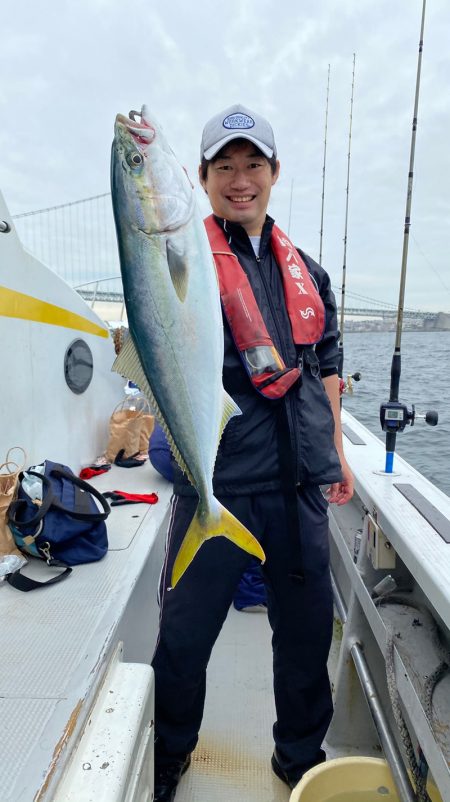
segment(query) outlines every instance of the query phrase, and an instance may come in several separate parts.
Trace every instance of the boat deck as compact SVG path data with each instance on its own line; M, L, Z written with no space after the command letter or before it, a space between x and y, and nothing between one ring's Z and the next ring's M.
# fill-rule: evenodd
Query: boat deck
M135 471L115 468L91 481L102 491L118 488L132 492L158 491L159 503L154 506L121 506L113 508L108 520L109 554L101 562L76 567L68 581L27 595L4 585L0 587L0 612L3 622L0 639L4 659L0 677L0 709L5 726L0 737L0 745L4 760L0 761L1 802L65 801L67 791L56 791L66 761L84 728L87 713L95 699L101 679L117 642L125 641L123 660L133 663L150 662L156 636L158 613L156 598L171 487L148 465ZM232 608L215 647L209 667L205 716L199 741L190 769L180 783L176 802L233 802L288 802L290 791L271 771L270 760L273 748L272 727L275 716L272 685L271 634L266 613L239 613ZM33 560L25 571L38 579L49 578L45 564ZM87 788L79 788L79 799L91 799ZM25 720L28 736L28 749L22 750ZM79 701L84 700L82 714Z
M230 802L241 800L248 802L289 802L290 790L271 772L270 759L273 750L272 727L275 715L272 684L271 633L266 613L242 613L230 608L230 613L214 649L209 667L205 715L198 745L194 753L190 769L182 779L176 797L176 802Z
M109 552L100 562L76 566L68 579L58 584L27 593L22 593L0 582L0 650L2 657L0 664L0 778L0 802L53 802L56 787L85 724L117 645L124 641L123 661L134 663L149 663L153 652L158 622L156 592L163 555L163 534L172 487L147 464L131 470L116 467L92 481L102 491L118 489L139 493L157 491L160 501L153 506L143 504L113 507L107 523L109 543ZM42 561L31 560L24 572L39 580L48 579L49 571ZM78 801L87 798L80 793Z
M120 643L124 642L123 664L136 665L150 663L157 632L159 612L156 601L172 487L148 465L135 470L114 469L92 480L101 491L119 488L131 492L159 492L159 504L115 507L108 521L110 547L108 555L98 563L76 567L69 581L26 595L0 584L0 647L3 659L0 668L0 712L3 724L0 734L0 802L114 802L103 781L104 767L117 763L114 742L107 742L108 756L96 748L91 770L69 793L64 786L68 762L85 764L78 747L106 676ZM379 742L347 654L354 637L364 645L387 718L392 719L386 688L384 653L386 638L383 616L389 615L389 607L375 608L370 590L390 570L420 603L425 600L446 641L449 618L448 596L449 546L392 485L376 472L383 445L352 418L345 416L364 444L347 445L359 492L351 504L330 512L330 527L335 575L350 616L343 632L338 623L329 667L335 686L336 712L326 745L328 757L359 753L379 756ZM181 781L175 802L289 802L289 789L271 772L272 726L275 716L272 683L270 628L265 613L238 613L232 608L215 647L209 665L205 717L191 767ZM421 699L421 680L434 666L424 627L417 631L416 613L412 613L413 638L406 635L408 622L399 607L393 609L395 633L403 627L405 636L397 649L396 668L399 692L443 799L450 800L448 761L448 675L440 680L433 696L434 722L427 721ZM353 560L355 535L361 533L365 513L376 508L378 523L396 550L396 568L374 570L363 548L357 569ZM401 481L414 483L444 516L449 510L447 498L399 458L397 464ZM27 570L40 574L48 569L34 560ZM97 781L94 795L88 782ZM342 655L338 657L342 637Z

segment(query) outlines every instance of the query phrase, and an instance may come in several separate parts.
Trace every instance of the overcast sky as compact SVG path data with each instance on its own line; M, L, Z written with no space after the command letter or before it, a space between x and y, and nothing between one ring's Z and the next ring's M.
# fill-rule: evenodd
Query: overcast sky
M163 125L171 145L192 177L196 177L200 134L206 119L233 103L241 103L268 117L274 129L281 163L281 176L272 196L270 211L284 231L288 228L292 181L291 239L318 259L327 71L331 63L323 255L323 263L336 286L341 284L352 60L356 52L347 255L347 291L396 303L398 296L415 83L422 0L229 0L225 3L145 0L14 1L2 15L0 34L0 188L12 214L65 203L109 191L109 160L115 115L147 103ZM450 0L428 0L417 139L406 305L415 308L450 311ZM207 214L206 199L198 192L200 207Z

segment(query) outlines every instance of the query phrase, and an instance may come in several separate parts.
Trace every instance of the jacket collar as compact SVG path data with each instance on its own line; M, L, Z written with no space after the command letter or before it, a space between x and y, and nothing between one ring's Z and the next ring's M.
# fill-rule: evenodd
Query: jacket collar
M232 222L220 217L213 215L214 219L224 232L227 237L230 246L254 256L254 251L248 235L244 228L238 223ZM274 221L268 214L266 217L261 234L261 238L259 254L260 259L264 258L269 247Z

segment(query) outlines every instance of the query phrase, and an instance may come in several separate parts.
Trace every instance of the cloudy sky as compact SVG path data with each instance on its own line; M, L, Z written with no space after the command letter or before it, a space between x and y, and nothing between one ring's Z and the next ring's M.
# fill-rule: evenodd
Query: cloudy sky
M275 131L282 171L272 196L271 212L286 231L290 220L290 237L317 259L319 250L323 149L327 69L331 65L323 256L323 263L336 286L341 284L352 60L356 52L347 255L347 288L352 305L359 303L350 293L397 303L422 0L248 0L229 0L225 3L148 0L52 0L15 0L2 15L0 38L0 188L12 214L70 202L109 191L109 159L115 114L148 104L163 125L171 145L192 176L196 175L201 130L209 117L237 101L268 117ZM416 153L406 305L413 308L450 311L450 94L450 0L428 0ZM209 211L199 191L198 199L205 214Z

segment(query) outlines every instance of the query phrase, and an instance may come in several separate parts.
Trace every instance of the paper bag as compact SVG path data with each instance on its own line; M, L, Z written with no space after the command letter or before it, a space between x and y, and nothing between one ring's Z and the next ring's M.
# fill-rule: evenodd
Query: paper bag
M0 558L7 555L23 556L16 546L7 522L7 510L11 503L15 498L17 489L19 473L24 468L26 456L24 451L24 463L21 467L9 458L11 453L16 448L11 448L6 456L6 461L0 465Z
M154 417L150 414L148 402L143 396L134 397L127 398L116 407L111 416L109 423L109 437L106 456L109 462L113 462L119 452L123 450L123 458L128 458L136 455L142 451L148 451L148 441L154 426Z

